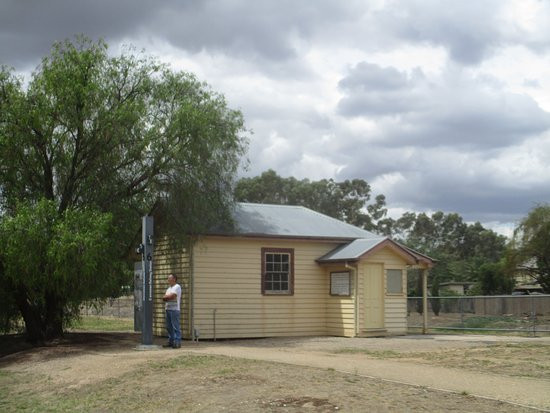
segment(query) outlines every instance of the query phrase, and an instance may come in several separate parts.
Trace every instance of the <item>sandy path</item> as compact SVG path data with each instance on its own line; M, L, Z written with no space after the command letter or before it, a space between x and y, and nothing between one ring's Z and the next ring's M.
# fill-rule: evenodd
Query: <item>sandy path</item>
M460 393L465 392L472 395L500 400L538 408L550 411L550 381L481 373L443 367L422 365L403 361L371 359L351 354L332 354L319 351L251 346L252 345L240 346L234 343L226 344L222 342L186 349L189 353L219 355L284 363L295 365L332 369L343 372L415 385L423 386L435 389Z

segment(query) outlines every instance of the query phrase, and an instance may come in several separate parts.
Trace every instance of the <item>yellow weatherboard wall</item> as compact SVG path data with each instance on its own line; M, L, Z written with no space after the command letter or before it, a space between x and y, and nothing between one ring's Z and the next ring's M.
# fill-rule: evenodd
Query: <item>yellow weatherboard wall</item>
M357 262L320 264L315 261L342 244L333 241L317 240L292 240L267 238L203 236L190 248L177 247L163 238L156 243L154 261L154 280L155 292L153 328L154 334L160 336L166 335L162 297L167 287L166 277L171 273L175 273L182 288L181 318L182 332L185 339L192 338L191 317L202 339L283 336L311 336L316 335L357 336L406 334L406 264L402 256L387 247L367 255ZM294 250L294 295L261 295L261 252L262 248L290 248ZM330 291L330 272L350 272L350 296L331 296ZM387 294L386 270L401 270L403 291L397 294ZM370 325L365 312L368 307L367 298L375 299L377 294L368 288L372 285L379 295L378 305L382 312L376 325ZM373 268L382 277L380 282L369 284L367 277Z
M220 237L205 237L194 246L194 301L195 327L200 329L202 338L219 338L320 335L327 335L327 324L326 309L329 287L325 269L318 265L315 260L335 247L339 244L316 241L298 241ZM294 295L261 295L261 248L294 248L295 265Z

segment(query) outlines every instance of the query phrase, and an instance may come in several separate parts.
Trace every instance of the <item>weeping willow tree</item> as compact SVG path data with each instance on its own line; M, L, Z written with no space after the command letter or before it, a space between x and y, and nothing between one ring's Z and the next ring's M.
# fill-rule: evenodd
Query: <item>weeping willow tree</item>
M67 323L74 319L82 302L116 295L131 278L127 263L128 252L133 248L141 217L163 204L167 224L181 234L197 233L221 217L229 217L233 180L247 142L242 113L229 108L224 97L188 73L174 71L150 57L128 50L116 56L109 55L107 44L81 37L55 44L26 83L6 67L0 68L0 237L3 241L0 245L0 321L6 330L18 316L24 320L28 340L38 342L59 336Z

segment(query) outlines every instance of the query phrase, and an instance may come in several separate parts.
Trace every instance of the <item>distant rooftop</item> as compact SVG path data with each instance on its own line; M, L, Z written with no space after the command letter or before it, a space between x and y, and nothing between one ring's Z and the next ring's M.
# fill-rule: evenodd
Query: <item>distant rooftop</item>
M378 235L301 206L276 205L247 203L237 203L233 216L235 222L236 232L230 234L225 232L213 231L218 234L229 235L310 238L323 238L349 240L361 238L380 238Z

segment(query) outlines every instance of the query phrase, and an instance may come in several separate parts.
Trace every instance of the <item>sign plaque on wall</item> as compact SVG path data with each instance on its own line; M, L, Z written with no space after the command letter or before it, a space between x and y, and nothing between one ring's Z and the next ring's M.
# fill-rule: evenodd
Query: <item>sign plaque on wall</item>
M351 292L350 287L350 272L330 272L330 294L337 296L350 296Z

